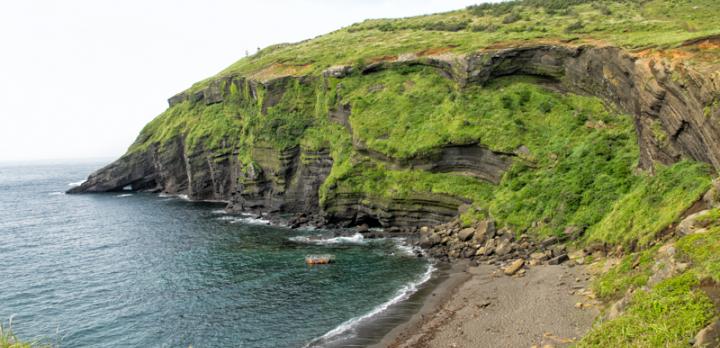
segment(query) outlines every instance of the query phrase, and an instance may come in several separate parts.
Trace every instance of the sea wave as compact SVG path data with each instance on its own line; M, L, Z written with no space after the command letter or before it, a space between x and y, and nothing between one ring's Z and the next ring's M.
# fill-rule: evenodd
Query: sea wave
M187 201L191 201L191 200L187 194L175 194L163 193L159 193L158 196L159 198L163 198L162 202L163 201L167 201L177 199L179 199Z
M133 196L133 194L121 194L114 196L117 198L122 198L129 197Z
M418 249L419 248L409 245L408 245L404 239L398 239L400 240L396 240L396 247L400 252L401 253L408 256L415 256Z
M362 234L358 233L351 236L344 236L329 238L325 238L309 236L298 236L290 237L289 240L294 242L301 243L317 245L325 245L348 244L365 244L366 242Z
M217 220L226 221L233 224L242 223L240 224L263 225L268 225L272 223L268 220L249 216L234 216L227 215L216 218Z
M416 280L408 283L398 290L391 299L377 306L367 313L357 317L349 319L330 331L306 344L305 347L314 347L323 345L348 336L354 333L355 328L360 324L370 319L386 310L391 306L405 300L410 297L413 293L417 292L420 286L430 280L433 273L436 269L433 264L428 264L425 272Z
M229 214L223 209L219 209L215 210L212 210L212 214L222 215Z
M83 180L81 181L68 183L68 187L69 186L73 187L80 186L84 183L87 181L85 180Z
M53 196L58 195L65 195L65 192L51 192L47 194Z

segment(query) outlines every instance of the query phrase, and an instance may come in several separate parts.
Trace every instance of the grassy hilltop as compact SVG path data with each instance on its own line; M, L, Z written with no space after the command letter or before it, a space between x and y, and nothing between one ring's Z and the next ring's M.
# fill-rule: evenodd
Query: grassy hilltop
M483 4L452 12L400 19L381 19L367 20L319 37L294 44L282 44L269 47L252 56L240 60L224 70L218 75L240 74L265 79L282 74L296 75L317 73L330 66L340 64L364 64L390 56L412 52L439 53L467 53L491 47L508 47L528 42L546 41L550 42L565 41L593 44L608 44L630 49L665 49L675 47L686 40L720 33L720 19L717 15L720 4L711 0L637 0L607 1L569 0L523 0L492 4ZM206 81L196 84L201 87Z

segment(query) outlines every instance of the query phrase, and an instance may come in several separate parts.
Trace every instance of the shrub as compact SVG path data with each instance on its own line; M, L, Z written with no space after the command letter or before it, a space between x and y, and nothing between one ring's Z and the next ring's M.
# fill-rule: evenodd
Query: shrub
M474 32L486 32L490 33L492 32L496 32L498 29L497 25L491 24L477 24L470 27L470 30Z
M602 3L593 3L592 6L596 9L603 15L608 16L612 15L612 12L606 4Z
M565 28L565 32L567 33L571 33L575 32L584 28L584 25L580 20L569 25Z
M469 25L469 21L465 21L453 22L446 22L442 21L429 23L425 24L422 28L426 30L439 31L446 31L455 32L466 29Z
M530 101L532 94L530 90L522 90L518 93L519 97L519 104L520 106L524 106Z
M501 100L503 107L508 110L513 110L514 108L514 102L513 98L509 95L505 94L506 95L502 95Z
M505 17L503 19L502 23L504 24L508 24L516 22L522 19L520 15L516 12L513 12L511 13Z
M553 103L552 102L548 100L543 100L539 105L539 110L546 114L552 111L553 105Z

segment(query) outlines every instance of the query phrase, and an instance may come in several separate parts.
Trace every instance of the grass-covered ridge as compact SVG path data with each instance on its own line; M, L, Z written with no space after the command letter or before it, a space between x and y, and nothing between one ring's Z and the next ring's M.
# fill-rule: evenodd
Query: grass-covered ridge
M676 46L686 40L720 33L720 18L716 15L720 10L720 3L713 0L620 0L598 1L550 0L523 0L504 3L480 5L457 11L409 18L367 20L319 37L297 43L271 46L249 57L243 58L217 75L224 76L237 74L262 79L283 75L300 75L317 73L332 65L367 63L407 53L429 54L468 53L495 46L510 46L534 41L587 43L592 44L605 43L631 49L654 47L666 48ZM207 82L201 82L196 87L202 87Z

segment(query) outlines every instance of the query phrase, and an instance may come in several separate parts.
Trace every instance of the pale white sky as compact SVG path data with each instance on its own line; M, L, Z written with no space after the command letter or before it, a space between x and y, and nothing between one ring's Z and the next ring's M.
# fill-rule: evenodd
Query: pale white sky
M337 0L265 1L107 0L3 0L0 4L0 161L113 157L122 155L145 124L167 107L166 99L197 81L212 75L244 56L246 50L251 52L274 43L293 42L313 37L368 18L401 17L459 9L483 0Z

